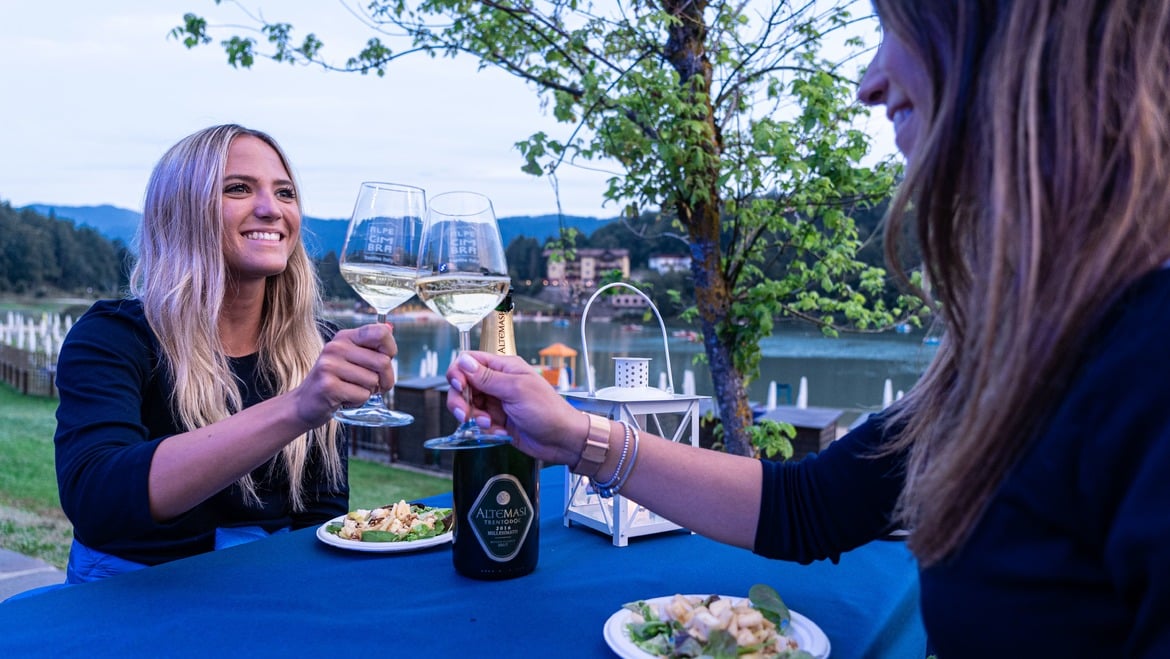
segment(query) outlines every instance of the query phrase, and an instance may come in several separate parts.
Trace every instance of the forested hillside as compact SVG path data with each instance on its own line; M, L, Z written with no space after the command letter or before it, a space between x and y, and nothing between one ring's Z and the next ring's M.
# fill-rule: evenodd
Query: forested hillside
M7 202L0 201L0 294L37 295L72 294L89 297L116 297L124 294L133 257L128 245L121 238L107 238L103 226L111 207L50 208L43 214L32 207L14 208ZM580 230L573 247L627 248L636 279L666 317L674 316L693 303L694 284L689 272L662 275L645 269L652 254L688 254L691 246L657 213L646 213L633 221L601 221L591 218L570 218L563 224ZM509 269L518 294L537 296L543 287L547 259L544 254L547 238L560 232L556 216L533 218L512 218L506 240ZM306 239L318 267L324 298L356 302L358 298L340 276L337 259L344 236L344 221L306 221ZM882 264L881 242L875 234L884 208L856 208L852 214L863 239L870 237L861 253L862 260L875 264ZM783 255L778 251L776 262L767 264L767 275L784 266Z
M109 239L118 240L131 247L141 214L135 211L108 205L72 206L41 204L33 204L23 208L39 213L76 221L78 225L86 225L94 228ZM543 245L549 239L559 235L561 227L576 229L585 236L611 223L612 219L577 216L560 216L551 215L503 217L499 219L502 238L506 246L521 237L534 238ZM325 219L305 216L303 224L306 248L311 256L319 259L332 252L340 254L345 238L347 223L346 219Z
M124 265L130 255L122 241L111 241L89 226L78 226L72 221L44 215L28 209L14 209L9 202L0 201L0 292L24 295L69 294L100 296L114 296L126 287L126 272Z

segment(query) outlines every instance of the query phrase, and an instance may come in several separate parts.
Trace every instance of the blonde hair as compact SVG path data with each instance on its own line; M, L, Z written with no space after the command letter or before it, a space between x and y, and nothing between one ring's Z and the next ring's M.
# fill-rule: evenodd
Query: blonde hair
M157 336L174 390L173 409L183 427L190 430L221 420L242 409L241 396L218 333L218 321L228 282L223 249L222 187L228 151L232 141L243 134L259 138L275 150L292 179L293 174L285 154L269 135L236 125L220 125L198 131L171 147L154 168L146 191L143 220L137 235L137 259L131 275L131 293L142 300L147 320ZM316 273L302 242L298 241L283 273L267 278L259 344L258 368L276 393L288 392L304 379L324 346L319 327L320 296ZM331 422L287 444L280 453L290 484L289 496L293 510L304 510L303 481L310 452L316 450L332 487L343 483L344 476L336 425ZM258 502L252 477L248 474L238 482L249 501Z
M874 0L884 26L914 50L934 81L933 108L924 108L927 128L888 216L889 257L894 268L895 244L912 217L945 334L940 350L917 386L895 407L891 422L904 426L894 450L909 450L906 484L898 515L914 531L908 544L925 566L947 558L964 543L994 494L1060 400L1071 369L1104 312L1126 287L1167 260L1170 250L1170 0L1020 0L1013 2Z

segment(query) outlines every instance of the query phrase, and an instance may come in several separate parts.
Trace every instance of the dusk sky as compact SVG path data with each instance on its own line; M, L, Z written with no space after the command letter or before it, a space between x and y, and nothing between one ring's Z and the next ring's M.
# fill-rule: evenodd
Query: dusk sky
M431 194L454 189L476 190L491 196L499 216L533 215L557 212L556 197L549 181L521 173L522 159L513 144L539 129L565 140L573 127L556 123L542 112L535 91L514 78L494 70L478 71L471 57L400 60L383 79L259 60L251 70L231 68L217 44L189 51L168 35L187 12L200 13L212 24L246 24L239 6L207 0L62 0L49 2L5 2L0 9L0 84L5 102L0 107L0 200L14 204L93 205L108 204L139 211L149 172L163 152L182 137L208 125L233 122L270 132L288 153L301 186L306 215L325 218L348 217L361 180L386 180L422 186ZM326 43L325 56L343 62L373 34L337 2L282 2L245 0L244 7L261 7L268 19L291 22L301 35L313 31ZM566 214L605 217L617 215L621 209L601 205L606 173L563 167L559 177L562 208ZM890 153L893 132L878 112L867 125L880 152Z

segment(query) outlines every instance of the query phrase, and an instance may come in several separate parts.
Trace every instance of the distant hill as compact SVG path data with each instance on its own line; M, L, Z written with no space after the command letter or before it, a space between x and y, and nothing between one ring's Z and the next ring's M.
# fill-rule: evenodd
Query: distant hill
M499 223L503 241L506 246L512 243L514 239L521 236L534 238L542 244L548 239L559 236L562 219L565 228L576 228L586 237L617 218L610 218L602 219L594 217L572 216L565 216L560 220L556 214L536 216L517 216L500 218Z
M89 226L110 239L120 240L130 247L142 215L138 212L109 205L89 206L55 206L44 204L33 204L25 206L43 215L52 215L60 219L69 219L80 225ZM507 246L517 237L531 237L542 243L559 234L560 226L557 214L548 215L504 217L499 220L502 239ZM330 251L339 254L344 243L347 219L326 219L307 217L304 223L306 246L312 256L319 257ZM578 216L564 216L563 221L566 228L575 228L585 235L589 235L613 219Z
M75 224L89 226L111 240L120 240L129 247L142 215L135 211L116 207L111 205L87 206L55 206L44 204L32 204L25 207L45 216L73 220Z

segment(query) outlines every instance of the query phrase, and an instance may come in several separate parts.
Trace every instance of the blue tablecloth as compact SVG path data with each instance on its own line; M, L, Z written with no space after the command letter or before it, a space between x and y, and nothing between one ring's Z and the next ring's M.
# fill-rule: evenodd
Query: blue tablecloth
M461 577L452 568L449 545L409 554L370 554L329 547L316 539L314 528L290 533L89 584L78 585L0 604L0 657L51 656L216 656L333 657L366 656L487 657L613 657L601 634L604 622L627 601L681 593L744 595L755 582L774 585L791 608L811 618L830 637L833 658L879 657L920 658L926 642L919 617L916 566L901 542L879 541L845 554L839 564L821 562L806 566L770 560L683 531L631 539L627 547L614 547L609 536L581 527L566 528L562 523L564 467L548 467L541 474L540 564L532 575L508 581L483 582ZM449 495L430 500L449 505Z

